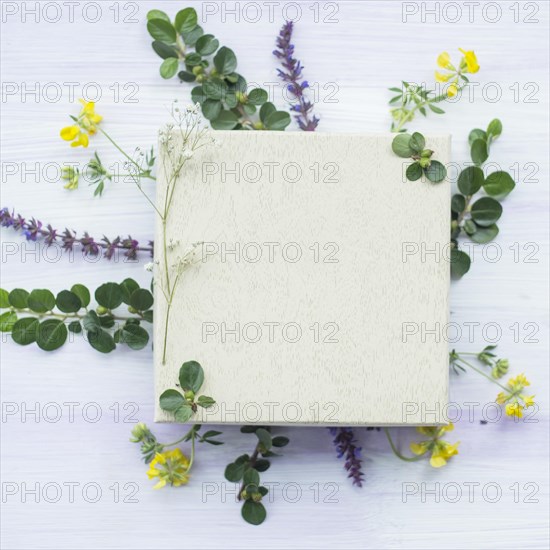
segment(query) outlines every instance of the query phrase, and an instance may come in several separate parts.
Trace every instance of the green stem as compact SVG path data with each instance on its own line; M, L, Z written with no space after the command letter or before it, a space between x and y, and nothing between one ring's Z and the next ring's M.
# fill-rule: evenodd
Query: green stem
M192 432L196 429L196 425L194 425L183 437L171 443L162 444L164 448L165 447L175 446L176 445L187 439Z
M83 319L85 315L81 315L77 313L54 313L53 311L47 312L40 314L35 312L30 309L26 308L20 309L14 308L10 308L10 310L15 312L22 313L27 313L33 315L39 319L52 317L64 320L69 319ZM127 321L133 319L144 319L143 315L139 312L134 316L121 316L111 315L114 320Z
M424 458L425 453L421 455L413 457L407 457L401 454L396 447L391 437L388 429L384 427L384 431L390 444L392 450L397 457L403 461L412 462L418 461Z
M465 359L461 358L459 354L457 355L459 355L456 361L459 361L490 381L497 385L503 389L508 393L511 389L501 384L490 376L467 361Z

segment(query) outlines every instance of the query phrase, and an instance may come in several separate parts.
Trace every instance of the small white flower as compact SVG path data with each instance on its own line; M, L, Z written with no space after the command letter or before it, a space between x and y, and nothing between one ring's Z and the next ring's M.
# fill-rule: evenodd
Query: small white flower
M144 267L145 271L150 272L152 272L154 268L154 264L153 262L149 262L144 265Z

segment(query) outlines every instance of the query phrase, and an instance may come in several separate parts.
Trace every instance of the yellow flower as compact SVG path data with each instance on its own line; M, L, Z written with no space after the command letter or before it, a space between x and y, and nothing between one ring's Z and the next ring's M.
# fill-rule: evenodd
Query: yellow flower
M520 405L518 401L516 401L512 403L508 403L505 407L505 411L508 416L514 416L520 419L523 415L522 410L524 408Z
M437 63L439 67L447 69L451 69L452 65L450 61L450 56L448 52L444 52L439 55L437 59Z
M188 473L190 464L188 458L183 454L179 448L161 453L156 453L155 457L150 464L150 468L147 472L149 479L159 478L158 483L153 487L156 489L163 488L168 482L173 486L180 486L188 483L189 477Z
M414 442L410 444L410 451L419 456L431 451L430 465L435 468L444 467L450 458L458 453L458 448L459 442L451 444L441 439L444 434L453 430L455 425L451 424L441 427L421 427L417 428L418 432L431 438L418 443Z
M530 385L524 374L520 374L515 377L508 379L507 391L499 393L496 398L497 403L505 406L505 413L509 416L518 418L522 418L523 414L523 410L535 405L534 395L528 396L521 393L524 388Z
M458 49L464 56L463 60L466 65L468 73L477 73L480 67L477 61L477 58L474 51L465 51L462 49Z
M65 127L60 131L60 135L63 140L72 142L70 146L75 147L82 146L86 148L89 143L89 135L94 135L97 131L97 126L103 118L95 112L95 102L87 102L80 98L80 101L83 106L78 118L73 117L75 124Z
M453 76L452 73L443 73L439 71L435 71L435 77L436 81L441 83L446 82Z
M449 97L453 97L457 95L458 89L457 85L454 82L450 84L447 89L447 96Z

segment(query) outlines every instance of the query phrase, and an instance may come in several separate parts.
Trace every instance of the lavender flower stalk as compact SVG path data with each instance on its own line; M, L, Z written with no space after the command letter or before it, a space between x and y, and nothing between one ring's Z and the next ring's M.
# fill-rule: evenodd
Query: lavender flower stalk
M77 246L82 246L83 256L96 256L102 253L105 258L111 260L118 250L124 251L124 256L134 261L139 253L148 253L153 257L153 242L149 241L147 246L140 246L138 241L129 236L125 239L119 236L111 240L104 236L101 240L97 241L86 232L79 238L75 232L66 228L61 234L49 224L45 227L41 221L35 219L27 220L18 214L10 213L6 207L0 210L0 226L11 227L15 230L23 232L27 240L36 241L42 237L47 246L51 246L55 243L61 245L65 251L71 251Z
M305 98L304 91L310 86L306 80L301 81L303 67L300 61L294 57L294 46L291 42L293 27L293 22L289 21L284 24L276 41L276 50L272 52L280 61L284 70L278 69L278 75L287 84L287 89L298 102L291 105L291 110L299 114L294 116L301 130L306 131L315 131L319 122L319 117L312 116L313 104Z
M352 479L352 484L362 488L363 478L363 473L361 470L362 465L361 458L361 447L357 447L355 438L351 428L338 427L328 429L334 437L333 442L336 448L338 458L345 457L345 462L344 466L348 473L348 477Z

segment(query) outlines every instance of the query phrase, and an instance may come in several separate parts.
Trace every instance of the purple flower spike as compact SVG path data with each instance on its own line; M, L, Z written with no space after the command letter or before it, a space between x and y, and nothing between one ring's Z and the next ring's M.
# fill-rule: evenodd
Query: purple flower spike
M333 442L336 448L338 458L344 457L345 461L344 466L348 473L348 477L352 479L352 484L362 488L363 478L361 456L361 447L357 447L355 438L351 428L339 428L329 428L330 433L334 436Z

